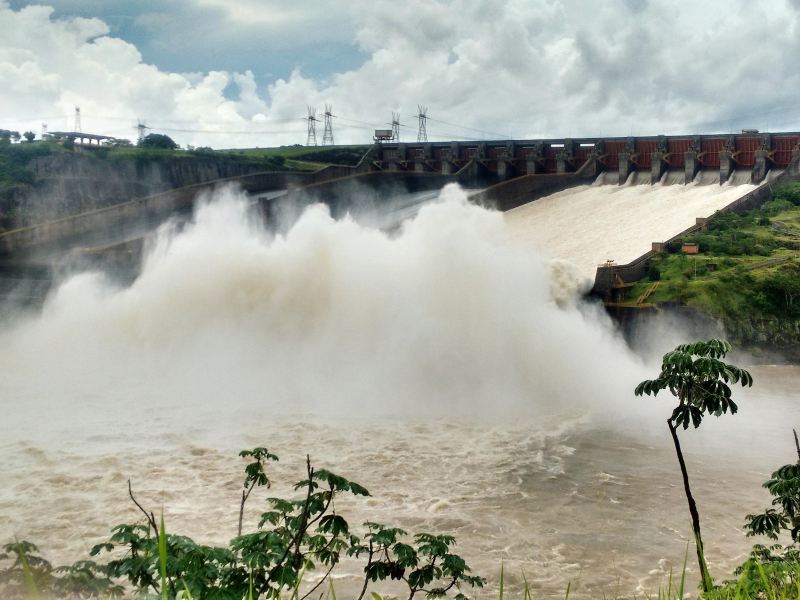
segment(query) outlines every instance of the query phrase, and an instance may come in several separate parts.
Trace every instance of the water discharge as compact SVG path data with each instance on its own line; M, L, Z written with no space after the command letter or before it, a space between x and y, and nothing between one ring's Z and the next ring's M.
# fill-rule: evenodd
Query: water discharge
M126 499L125 479L132 477L143 501L163 508L171 527L204 542L225 543L233 534L240 482L235 449L262 443L281 456L274 479L290 483L298 479L304 455L369 487L376 499L351 506L354 524L368 519L457 535L462 552L481 574L495 575L503 559L514 579L522 568L540 591L553 594L573 581L575 597L594 597L603 592L655 586L668 567L682 560L688 526L664 423L668 406L632 398L633 385L654 370L629 352L599 308L577 301L554 303L550 260L519 243L520 230L501 215L469 204L460 188L450 187L392 235L347 219L333 221L323 206L310 207L285 236L271 235L251 213L245 197L230 189L203 203L191 224L179 231L165 226L151 248L140 275L130 287L116 287L97 272L71 277L51 296L42 311L1 332L0 396L3 462L0 466L0 537L33 539L56 561L75 560L116 522L138 518ZM791 459L790 447L767 433L798 413L780 401L799 377L791 370L768 371L751 398L762 401L758 420L745 407L734 428L712 426L686 443L697 479L713 569L726 573L748 546L739 531L743 514L763 504L763 465ZM592 189L615 207L586 218L609 236L633 206L626 193ZM535 202L536 206L572 205L572 213L591 209L582 189ZM767 440L755 459L741 454L752 435ZM555 242L539 236L538 247L552 250ZM576 254L581 270L590 263Z
M568 260L578 268L584 279L593 282L596 267L610 259L621 265L628 262L650 250L651 243L664 241L694 224L697 217L706 217L753 189L753 185L722 186L684 185L598 185L573 188L521 206L506 213L506 219L514 238L548 256Z

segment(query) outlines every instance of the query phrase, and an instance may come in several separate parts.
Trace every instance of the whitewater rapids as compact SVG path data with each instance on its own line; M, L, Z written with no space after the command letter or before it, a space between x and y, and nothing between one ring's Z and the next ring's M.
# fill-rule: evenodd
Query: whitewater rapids
M478 572L495 582L502 561L512 584L523 570L540 594L560 594L571 581L573 598L655 587L683 557L689 528L666 428L667 402L633 399L632 387L655 369L630 353L597 306L553 301L550 259L517 244L503 215L468 204L461 189L449 186L397 232L388 234L347 219L334 221L323 206L310 207L285 236L273 236L251 212L245 197L229 188L202 203L191 224L179 230L165 226L149 250L139 278L129 287L117 287L99 273L82 273L67 280L51 295L40 313L20 318L0 333L0 386L2 453L0 464L0 541L17 537L34 541L56 562L77 560L116 523L139 518L126 496L129 476L142 501L156 510L163 506L168 527L205 543L225 543L234 534L241 478L237 449L264 444L283 459L274 469L274 480L288 484L300 479L304 456L368 487L375 498L341 506L354 524L369 520L457 536L460 551ZM761 403L758 413L743 406L731 427L712 424L686 439L713 573L727 575L749 545L740 530L743 515L764 505L764 465L792 459L791 445L773 434L798 412L785 399L800 377L795 369L766 372L748 397ZM742 450L752 435L765 441L755 457ZM355 574L346 570L336 585L347 591ZM253 523L262 506L253 502L246 522ZM284 484L269 494L291 493Z

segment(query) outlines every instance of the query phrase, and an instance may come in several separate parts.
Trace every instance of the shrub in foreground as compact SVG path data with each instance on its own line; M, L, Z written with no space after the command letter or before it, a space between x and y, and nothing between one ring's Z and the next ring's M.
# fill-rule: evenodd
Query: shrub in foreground
M55 567L39 556L36 546L24 541L7 545L0 557L0 598L11 598L43 595L56 598L80 598L117 597L129 590L142 597L228 599L232 600L287 597L299 599L323 592L342 557L360 559L363 565L363 582L358 599L364 598L371 583L393 580L406 589L406 597L467 599L461 588L483 587L485 579L474 575L462 557L452 552L455 540L452 536L421 533L411 536L404 530L369 521L358 534L337 510L335 500L339 495L370 496L365 488L327 470L314 468L307 456L305 478L293 486L299 495L296 499L266 498L267 507L254 531L242 533L244 507L255 488L270 488L265 464L278 458L261 447L239 453L248 460L241 499L238 535L225 547L204 546L183 535L167 534L164 523L137 501L129 484L129 495L143 515L143 522L114 526L109 540L90 549L92 557L110 551L108 562L80 561L68 567ZM303 584L304 574L316 571L315 584Z

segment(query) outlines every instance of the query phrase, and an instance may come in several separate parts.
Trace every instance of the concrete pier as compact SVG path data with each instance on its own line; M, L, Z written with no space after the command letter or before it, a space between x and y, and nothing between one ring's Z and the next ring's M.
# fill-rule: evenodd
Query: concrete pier
M719 152L719 183L722 184L728 181L735 167L735 163L733 159L733 151L727 146Z

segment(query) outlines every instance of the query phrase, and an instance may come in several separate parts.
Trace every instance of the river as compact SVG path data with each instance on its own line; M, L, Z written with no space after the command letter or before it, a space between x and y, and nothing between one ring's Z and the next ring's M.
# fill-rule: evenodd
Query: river
M271 236L250 213L245 199L230 189L200 208L192 224L177 232L165 227L152 244L140 276L130 287L118 287L100 274L84 273L62 283L40 311L19 316L1 331L0 400L3 409L0 473L0 539L29 538L56 562L77 560L117 522L139 518L126 493L129 477L141 502L164 513L169 529L208 543L224 543L234 535L241 482L240 448L262 444L281 457L272 474L277 483L269 495L291 494L288 484L301 479L304 456L367 487L374 497L339 506L354 525L369 520L456 536L460 553L496 589L501 563L512 588L525 575L540 595L562 594L569 582L572 598L651 592L682 564L690 528L677 466L665 422L672 406L667 398L634 398L634 384L657 373L657 359L631 353L599 307L577 300L553 302L551 259L520 243L502 215L467 204L463 191L451 186L400 230L387 234L348 219L333 221L322 206L308 210L286 236ZM740 395L740 414L707 419L700 430L682 434L700 511L710 568L715 577L729 576L752 542L741 532L745 514L765 507L769 498L760 485L771 469L794 459L791 431L799 413L793 395L800 380L797 367L754 366L755 386ZM344 594L355 585L356 568L345 564L337 585ZM661 339L661 350L693 333L676 330ZM261 507L253 500L245 521L253 526Z

